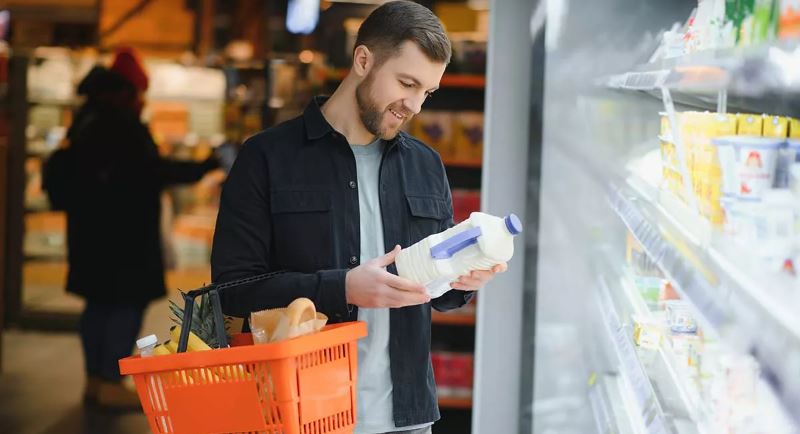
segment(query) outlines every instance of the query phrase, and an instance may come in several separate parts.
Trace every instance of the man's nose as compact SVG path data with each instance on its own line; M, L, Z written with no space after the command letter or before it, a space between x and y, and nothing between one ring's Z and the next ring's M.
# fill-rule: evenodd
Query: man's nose
M422 105L425 99L425 95L424 95L406 98L404 101L405 108L413 114L415 115L419 113L421 110Z

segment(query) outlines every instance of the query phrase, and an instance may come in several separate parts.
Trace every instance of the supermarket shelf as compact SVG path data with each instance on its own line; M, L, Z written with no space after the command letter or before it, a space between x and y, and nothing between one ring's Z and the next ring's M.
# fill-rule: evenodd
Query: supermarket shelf
M78 106L81 102L81 100L77 98L73 99L36 98L35 98L30 98L27 103L32 106L36 105L47 106L74 107Z
M24 261L41 262L64 262L68 259L65 253L34 252L29 252L24 255Z
M624 402L623 394L624 382L620 376L612 373L604 373L602 374L594 374L594 378L590 379L589 400L598 433L605 434L617 433L622 434L635 433L634 425L630 420L631 412L625 411L624 405L619 405Z
M476 89L484 89L486 80L484 75L470 74L444 74L440 82L441 87L471 88ZM343 79L350 71L346 69L337 68L330 71L327 77L332 80L339 81Z
M692 384L683 376L679 372L677 357L666 339L662 339L661 345L655 353L655 359L648 370L648 374L666 413L671 415L679 433L710 433L709 429L703 425L707 409ZM630 276L624 274L616 288L624 295L616 300L622 300L625 305L621 310L632 313L644 318L653 318L651 313L640 293L636 290Z
M472 88L479 89L483 89L485 86L485 76L481 75L465 74L444 74L439 86L448 87Z
M473 168L478 169L482 168L483 164L482 159L474 159L452 158L443 158L443 164L448 167Z
M713 230L671 194L646 181L645 172L652 172L652 167L642 164L629 166L634 170L624 186L611 186L610 201L612 207L673 284L684 300L690 303L705 331L718 333L719 337L745 352L752 353L760 363L762 371L786 409L800 409L800 383L795 370L800 362L800 317L796 313L796 306L800 306L800 292L792 278L779 271L770 271L725 236ZM800 411L794 410L792 416L800 423Z
M443 408L460 409L472 409L472 398L461 398L453 397L439 396L438 399L439 406Z
M597 293L597 299L609 342L609 346L613 348L616 358L615 362L623 380L621 388L624 406L635 432L652 434L659 433L666 434L670 431L660 403L643 365L638 356L632 337L632 328L626 322L619 311L615 308L611 291L605 279L601 276Z
M474 314L458 314L442 313L433 311L431 319L433 324L448 325L474 326L476 318Z
M721 90L727 90L738 95L757 96L772 92L785 94L800 92L800 72L797 65L800 60L800 43L795 40L766 44L754 47L707 51L695 53L678 58L639 66L630 71L603 79L599 82L610 88L641 91L655 91L662 87L689 92L715 92Z

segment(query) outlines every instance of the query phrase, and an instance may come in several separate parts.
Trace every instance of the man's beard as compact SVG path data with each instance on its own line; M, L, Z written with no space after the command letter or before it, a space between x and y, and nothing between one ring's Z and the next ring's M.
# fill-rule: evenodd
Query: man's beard
M371 134L384 140L391 140L397 135L399 128L393 130L387 129L382 130L381 127L383 116L385 112L380 110L371 98L371 90L374 79L371 71L364 80L356 87L356 98L361 122Z

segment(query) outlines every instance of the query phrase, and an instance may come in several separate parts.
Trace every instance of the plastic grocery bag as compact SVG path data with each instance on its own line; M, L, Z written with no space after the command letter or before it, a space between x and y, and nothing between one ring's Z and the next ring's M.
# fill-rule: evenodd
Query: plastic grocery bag
M312 301L307 298L298 298L285 308L269 309L252 313L250 319L250 325L254 343L269 343L297 337L317 332L324 327L328 319L324 314L317 312Z

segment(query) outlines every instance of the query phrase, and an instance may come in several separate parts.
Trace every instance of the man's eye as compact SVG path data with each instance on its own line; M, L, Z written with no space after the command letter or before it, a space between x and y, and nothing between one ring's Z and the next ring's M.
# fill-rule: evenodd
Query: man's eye
M413 83L402 82L401 80L401 85L406 88L410 88L414 86Z

